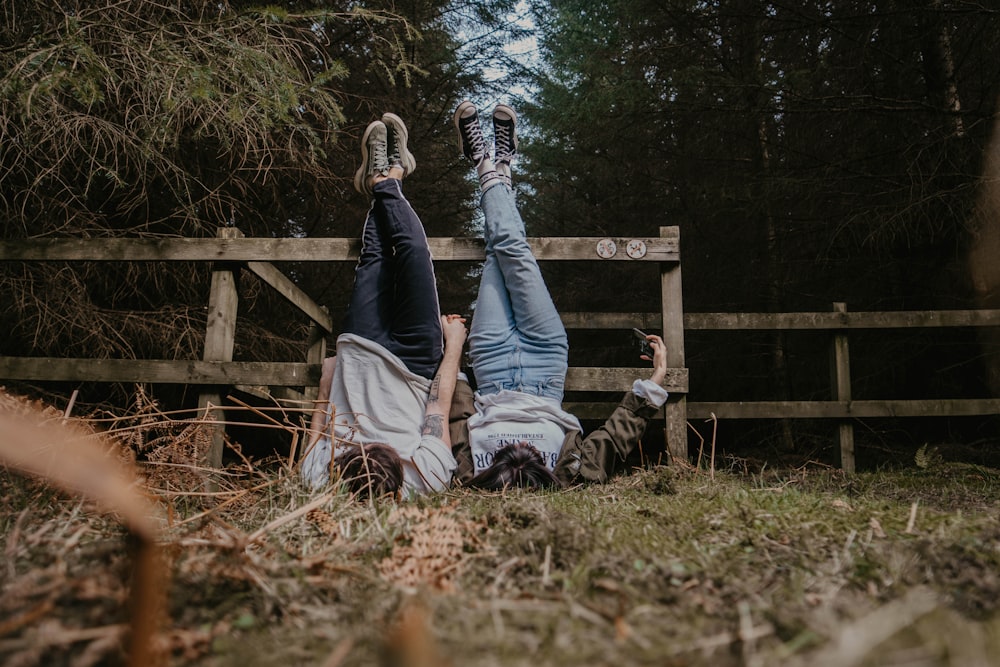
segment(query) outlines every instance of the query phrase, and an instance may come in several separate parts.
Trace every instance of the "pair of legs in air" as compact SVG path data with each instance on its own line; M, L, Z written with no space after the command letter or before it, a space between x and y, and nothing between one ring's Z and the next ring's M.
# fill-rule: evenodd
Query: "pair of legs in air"
M370 123L362 139L362 163L354 178L355 188L373 199L362 232L362 249L355 273L355 280L343 327L344 333L353 333L378 343L397 356L413 373L431 379L441 359L443 343L438 296L432 260L423 224L402 192L402 179L416 168L415 159L406 146L407 129L397 115L386 113L381 120Z
M465 336L464 320L456 316L441 316L431 255L423 226L402 191L402 179L415 169L415 160L407 147L407 127L397 115L388 113L368 126L362 139L362 163L354 178L355 187L373 200L362 231L362 248L337 353L343 350L340 342L361 339L379 344L365 348L352 343L347 362L332 357L324 363L317 408L313 415L311 449L303 464L303 476L315 486L326 481L333 457L350 489L373 496L397 491L405 485L419 493L448 484L454 464L445 425ZM334 447L335 431L328 422L338 412L364 411L352 417L388 434L387 441L354 446L340 440ZM424 436L438 439L428 446ZM400 371L383 370L401 364ZM339 396L339 406L330 403ZM384 372L367 372L374 367Z
M495 157L491 160L475 107L469 102L463 102L456 111L455 118L464 153L476 167L482 187L481 205L485 218L484 236L486 252L469 340L469 351L480 394L488 394L507 389L561 400L568 363L568 342L566 332L527 240L524 224L517 208L511 184L510 162L516 152L516 115L510 107L499 105L493 114Z

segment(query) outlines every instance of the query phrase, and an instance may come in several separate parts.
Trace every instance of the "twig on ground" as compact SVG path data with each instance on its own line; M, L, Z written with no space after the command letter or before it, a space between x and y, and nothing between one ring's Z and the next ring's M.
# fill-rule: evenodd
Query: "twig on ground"
M713 426L711 444L710 471L710 479L714 482L715 470L715 464L716 442L717 429L718 419L714 412L711 413L711 421L713 422Z
M550 569L552 549L551 548L551 544L546 545L542 571L542 584L543 588L548 586L550 582Z
M339 667L350 653L354 643L351 638L346 638L339 642L323 664L323 667Z
M0 623L0 636L4 636L10 634L27 625L30 625L50 612L54 607L52 599L45 599L28 610L17 616L7 619Z
M755 642L757 638L754 632L754 627L749 605L745 600L738 602L739 624L739 631L738 636L742 646L742 655L744 664L752 664L754 660Z
M918 501L914 501L911 505L909 516L906 528L904 532L907 534L913 534L916 518L918 506Z
M248 536L247 540L247 544L252 544L271 531L294 520L323 505L335 496L340 491L336 489L326 492L314 500L299 508L272 521Z
M126 633L128 626L124 624L111 625L81 629L51 628L45 627L44 631L31 633L24 637L7 640L0 640L0 651L16 650L30 647L39 648L71 644L78 642L104 638L110 636L120 636Z
M15 574L15 557L18 550L17 547L22 529L30 509L30 505L24 508L18 515L7 541L5 549L5 557L7 560L7 567L9 576L13 578Z
M850 667L861 664L872 650L880 644L940 606L940 600L932 590L922 585L908 591L903 597L888 603L863 617L841 627L837 636L819 651L803 659L802 664L817 665L828 665L832 667Z
M700 469L703 453L705 440L704 439L699 432L690 422L687 422L688 427L693 431L698 438L700 442L699 447L698 454L695 466L696 469Z
M79 393L79 389L74 389L66 408L63 414L63 419L68 419L71 414L77 398Z

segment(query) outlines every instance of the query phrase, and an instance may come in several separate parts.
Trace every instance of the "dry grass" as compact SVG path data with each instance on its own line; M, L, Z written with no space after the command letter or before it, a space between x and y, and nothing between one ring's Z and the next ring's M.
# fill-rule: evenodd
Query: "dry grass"
M127 420L115 423L111 438L124 452L139 451L143 489L157 505L158 533L170 581L164 618L153 647L172 664L223 665L621 665L667 664L988 665L1000 649L1000 594L1000 471L941 461L898 474L868 473L846 478L834 470L805 468L755 476L723 471L653 468L598 486L547 493L487 494L460 489L405 505L357 501L334 486L313 496L303 491L287 461L244 461L218 472L197 465L203 426L160 413L143 397ZM0 660L10 665L122 663L131 614L127 605L131 562L127 535L113 515L31 479L7 475L0 482L0 514L6 560L0 579Z

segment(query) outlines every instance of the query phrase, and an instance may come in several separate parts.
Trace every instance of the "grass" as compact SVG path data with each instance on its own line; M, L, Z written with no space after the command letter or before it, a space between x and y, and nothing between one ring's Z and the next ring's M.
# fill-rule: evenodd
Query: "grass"
M310 496L283 462L247 462L216 472L185 468L161 456L140 468L145 486L160 505L164 615L155 648L173 665L491 665L544 667L550 665L986 665L1000 653L1000 470L936 460L927 467L849 476L825 468L786 470L753 475L661 467L640 470L604 485L541 493L512 492L492 494L459 489L406 504L360 502L334 488ZM129 538L114 517L30 478L0 476L0 516L7 564L0 571L0 662L7 664L83 665L121 663L129 615ZM198 440L187 425L177 437ZM215 495L203 495L206 481L214 482ZM188 447L161 437L162 446Z

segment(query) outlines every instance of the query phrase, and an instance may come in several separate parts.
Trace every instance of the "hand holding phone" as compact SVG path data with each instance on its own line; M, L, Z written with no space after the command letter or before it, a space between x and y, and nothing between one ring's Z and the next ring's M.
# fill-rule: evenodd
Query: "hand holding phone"
M633 334L640 348L640 352L645 358L653 363L653 373L649 379L655 383L662 385L666 377L667 369L666 351L664 341L659 336L655 335L650 336L638 329L633 329Z
M649 361L653 359L654 353L648 341L647 334L637 328L633 328L632 331L640 350L640 355L648 357Z

